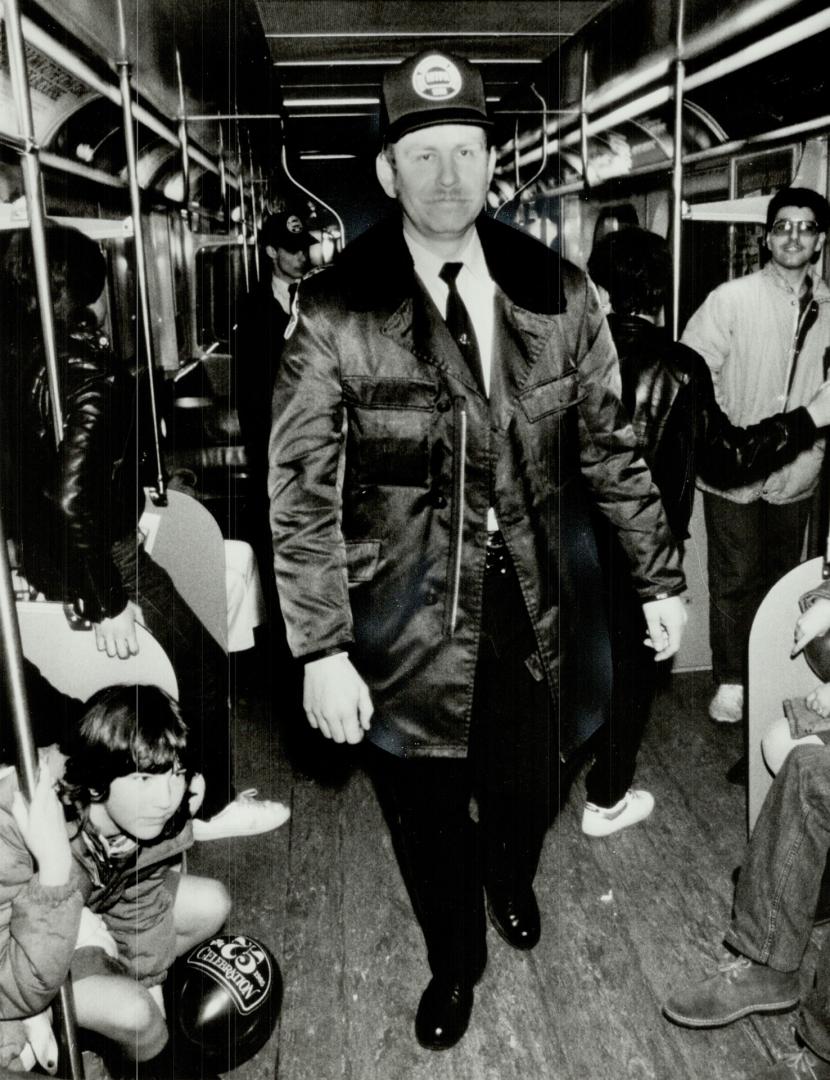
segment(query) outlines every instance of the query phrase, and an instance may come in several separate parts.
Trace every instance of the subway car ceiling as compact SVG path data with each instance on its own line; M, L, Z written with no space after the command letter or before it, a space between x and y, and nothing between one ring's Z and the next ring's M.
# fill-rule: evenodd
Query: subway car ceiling
M72 214L74 172L98 186L98 213L119 215L127 182L116 72L119 59L129 60L139 144L139 180L146 197L180 206L185 197L180 139L189 147L187 206L208 211L197 224L218 213L223 184L242 191L241 204L261 209L313 193L344 216L347 240L376 217L384 203L372 176L378 142L380 83L384 67L422 47L454 48L480 63L496 128L498 163L492 205L522 223L522 208L567 192L598 194L649 172L666 175L674 163L673 87L678 54L684 58L683 151L690 165L733 153L746 139L763 146L827 134L829 11L819 0L685 0L572 0L568 2L428 2L365 4L320 0L235 0L226 4L123 0L125 35L120 39L117 0L43 0L21 4L38 141L50 199ZM5 133L1 193L5 203L19 195L14 136L18 129L4 56L0 100L0 137Z

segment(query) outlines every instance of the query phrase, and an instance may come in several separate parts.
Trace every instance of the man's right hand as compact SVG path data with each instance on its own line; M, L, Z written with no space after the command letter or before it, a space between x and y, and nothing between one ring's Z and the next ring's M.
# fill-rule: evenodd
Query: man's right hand
M817 428L821 428L830 426L830 380L824 382L819 388L807 406L807 408Z
M326 737L338 743L358 744L369 729L373 708L368 686L355 669L345 652L310 662L305 665L303 704L310 724Z

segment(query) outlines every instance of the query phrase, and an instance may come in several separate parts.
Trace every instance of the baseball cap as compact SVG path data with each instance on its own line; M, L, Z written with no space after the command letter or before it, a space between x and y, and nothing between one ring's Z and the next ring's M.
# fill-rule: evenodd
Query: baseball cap
M263 245L292 252L306 250L317 241L306 230L302 220L297 214L289 212L280 212L268 218L263 224L260 231L260 240Z
M408 132L439 124L468 124L490 128L492 124L487 115L484 88L480 72L463 58L435 50L426 50L406 60L387 71L383 79L384 137L387 143L395 142Z

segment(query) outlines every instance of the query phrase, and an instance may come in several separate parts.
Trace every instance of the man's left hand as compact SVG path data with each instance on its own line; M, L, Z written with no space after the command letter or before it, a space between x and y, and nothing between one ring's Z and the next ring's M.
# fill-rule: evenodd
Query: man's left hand
M662 599L649 601L642 604L648 630L648 636L645 643L655 650L655 660L660 661L670 658L678 651L687 619L686 605L680 596L673 596Z

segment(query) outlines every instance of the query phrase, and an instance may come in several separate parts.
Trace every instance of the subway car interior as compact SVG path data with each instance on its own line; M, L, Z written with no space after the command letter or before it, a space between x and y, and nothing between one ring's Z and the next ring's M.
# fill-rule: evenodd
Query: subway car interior
M671 262L664 326L675 340L714 287L752 274L766 263L767 205L779 187L798 187L830 196L830 6L818 0L404 0L395 3L319 0L0 0L0 260L21 245L31 252L35 275L29 304L39 327L53 427L43 436L61 444L61 350L47 236L56 225L76 229L99 248L107 267L102 331L120 365L137 374L147 497L141 540L219 647L228 673L236 786L290 806L291 818L274 831L195 844L186 854L186 872L220 880L231 899L224 939L263 943L271 960L271 1023L251 1052L240 1027L227 1022L219 1065L202 1046L201 1075L251 1080L688 1080L752 1077L793 1047L794 1014L751 1016L707 1031L670 1024L660 1009L680 977L701 976L717 957L748 835L773 780L760 755L760 734L788 697L806 696L818 681L803 657L790 658L799 598L829 575L827 484L815 492L801 563L769 593L756 618L749 644L748 706L743 724L713 723L706 526L698 493L684 552L689 621L670 676L657 692L640 754L636 781L656 796L650 820L597 841L580 830L586 757L569 775L569 789L545 839L535 885L544 934L534 951L516 952L493 933L467 1036L445 1054L421 1049L410 1030L429 967L389 834L357 747L328 743L303 717L300 668L286 647L266 530L263 462L251 461L238 419L246 388L269 361L238 330L271 266L261 234L270 218L287 215L309 239L307 272L315 278L391 208L374 175L382 138L382 78L391 66L425 49L465 57L482 72L495 162L484 211L585 270L596 243L633 225L664 238ZM36 796L40 723L26 689L24 657L64 694L83 700L110 683L152 682L176 691L175 662L142 627L138 655L123 660L98 651L91 623L31 586L20 562L12 493L0 490L0 610L4 688L1 743L27 800ZM74 1024L72 982L67 978L51 1006L58 1061L34 1071L99 1080L119 1076L103 1039ZM14 425L4 420L0 448L7 483L24 483ZM806 994L827 929L818 915L800 976ZM25 316L6 299L0 338L7 343ZM829 260L821 254L814 275L830 286ZM0 930L0 967L15 942Z

